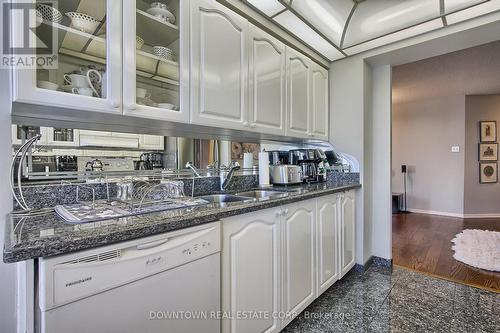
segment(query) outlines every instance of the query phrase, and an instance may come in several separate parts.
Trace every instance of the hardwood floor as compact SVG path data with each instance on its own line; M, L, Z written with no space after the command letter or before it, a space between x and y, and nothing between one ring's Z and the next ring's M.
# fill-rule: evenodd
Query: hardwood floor
M454 260L451 241L455 235L465 229L478 229L496 231L500 231L500 219L465 219L413 213L407 214L394 214L392 222L393 260L394 265L408 268L457 282L494 291L500 292L500 273L478 269Z

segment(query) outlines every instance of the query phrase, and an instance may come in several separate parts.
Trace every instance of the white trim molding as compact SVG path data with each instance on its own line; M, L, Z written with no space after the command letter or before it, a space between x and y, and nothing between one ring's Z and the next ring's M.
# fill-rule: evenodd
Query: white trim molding
M414 213L443 216L451 217L464 218L476 219L483 218L500 218L500 213L477 214L466 214L458 213L444 212L427 210L415 209L408 209L409 212Z

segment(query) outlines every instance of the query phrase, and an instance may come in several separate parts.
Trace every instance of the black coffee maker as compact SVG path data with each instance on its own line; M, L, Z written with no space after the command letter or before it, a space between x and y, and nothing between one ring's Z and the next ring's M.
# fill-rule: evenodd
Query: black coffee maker
M314 149L297 149L289 151L289 163L291 164L300 166L302 171L302 177L304 183L313 182L317 181L317 173L316 154Z

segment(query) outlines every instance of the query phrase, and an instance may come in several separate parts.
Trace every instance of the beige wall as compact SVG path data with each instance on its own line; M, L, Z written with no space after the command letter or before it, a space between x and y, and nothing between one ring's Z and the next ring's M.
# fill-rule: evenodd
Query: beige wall
M465 124L466 138L465 155L464 194L464 214L487 214L500 215L500 183L492 184L479 184L478 144L479 142L479 121L492 120L496 120L498 125L500 125L500 95L491 95L487 96L467 96L465 107Z
M465 97L460 95L423 99L393 104L392 143L392 190L396 192L402 192L403 186L401 168L402 163L408 165L408 178L407 189L409 210L434 212L452 214L462 214L463 210L464 178L464 151ZM460 146L462 150L458 153L451 153L451 146Z
M483 210L482 204L475 204L482 197L477 195L481 188L472 185L478 179L477 160L477 147L466 144L466 138L477 133L466 135L466 95L493 94L500 92L500 41L487 44L423 60L394 67L393 71L392 190L398 192L402 191L401 163L409 165L408 182L408 209L415 211L461 216L473 211L477 214L491 212ZM460 153L451 153L451 146L460 146ZM467 171L470 167L469 162L474 164L474 171ZM472 195L465 196L465 189L472 191ZM474 112L475 107L470 107L467 114Z

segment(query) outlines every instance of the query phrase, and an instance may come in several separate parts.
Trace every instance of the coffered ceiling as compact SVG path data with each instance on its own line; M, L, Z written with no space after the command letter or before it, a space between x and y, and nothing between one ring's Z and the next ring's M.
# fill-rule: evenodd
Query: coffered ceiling
M352 55L450 25L500 10L500 0L242 0L291 33L329 60L334 61Z

